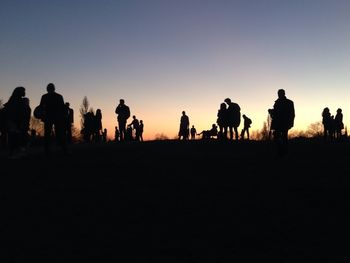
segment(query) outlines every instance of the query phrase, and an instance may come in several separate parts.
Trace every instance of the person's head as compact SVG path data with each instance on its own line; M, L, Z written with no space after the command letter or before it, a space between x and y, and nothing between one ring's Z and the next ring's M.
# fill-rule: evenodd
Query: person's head
M185 115L186 114L185 111L182 111L182 115Z
M143 120L140 120L140 123L143 124Z
M278 97L281 98L285 97L285 90L283 89L279 89L278 92Z
M69 104L71 103L67 102L64 104L68 107L71 105Z
M136 119L136 116L134 115L131 117L134 119Z
M338 108L337 111L337 113L341 113L342 111L342 109Z
M231 103L231 99L229 98L227 98L223 101L226 102L228 104L230 104Z
M124 99L120 99L120 104L122 105L126 104L125 103Z
M21 86L19 87L17 87L13 90L12 97L16 97L20 98L25 96L25 88Z
M241 115L244 117L242 118L246 118L246 115L245 114Z
M220 109L224 109L223 110L227 108L226 103L221 103L220 105Z
M47 86L47 88L46 88L48 93L53 93L55 90L55 85L53 83L49 83Z

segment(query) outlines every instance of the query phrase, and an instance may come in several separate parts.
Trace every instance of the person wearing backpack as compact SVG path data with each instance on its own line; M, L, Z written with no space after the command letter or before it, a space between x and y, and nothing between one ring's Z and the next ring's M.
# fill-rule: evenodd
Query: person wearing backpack
M243 119L243 122L244 126L241 132L241 139L244 140L244 136L246 132L247 135L247 139L249 140L249 128L251 127L252 121L251 119L244 114L242 115Z

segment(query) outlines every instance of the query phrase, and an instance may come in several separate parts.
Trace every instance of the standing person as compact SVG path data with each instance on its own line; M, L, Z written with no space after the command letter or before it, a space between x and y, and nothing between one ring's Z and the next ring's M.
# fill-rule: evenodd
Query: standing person
M61 146L64 152L66 152L66 119L67 121L66 112L66 108L63 97L61 94L56 93L55 89L55 85L53 83L49 83L46 88L47 92L46 94L42 95L41 100L39 106L44 114L43 120L44 124L44 129L45 153L50 155L50 149L51 139L53 135L53 128L56 139L57 144Z
M15 159L22 157L23 152L20 151L24 149L24 144L26 141L28 133L31 110L29 106L29 100L25 96L25 87L16 87L13 91L8 101L4 106L5 122L5 127L8 137L8 143L10 154L9 152L9 157Z
M120 99L119 104L116 108L114 112L118 115L117 118L119 129L120 137L120 141L124 141L126 132L126 126L127 120L130 116L130 110L128 106L125 103L124 99Z
M195 137L197 132L195 127L194 126L193 124L190 130L191 140L195 140Z
M70 109L70 103L68 102L65 103L67 117L66 130L67 137L67 141L68 143L72 143L72 128L74 121L74 111L71 107Z
M179 136L180 141L181 139L182 137L182 140L187 140L189 136L189 118L186 114L185 111L182 111L182 115L180 119L180 123Z
M227 111L227 117L228 121L227 123L229 130L230 137L228 138L231 140L233 140L233 129L235 133L235 139L238 140L238 128L240 124L241 119L240 106L236 103L232 102L230 98L227 98L224 100L228 106Z
M251 123L252 123L251 119L244 114L242 116L244 121L244 123L243 121L244 126L241 132L241 139L244 140L244 136L246 132L247 135L247 139L249 140L249 128L251 127Z
M102 137L102 113L101 109L97 109L95 113L94 119L93 132L93 141L96 142L101 142Z
M135 136L134 140L139 141L140 139L139 121L136 117L134 114L132 117L133 118L132 122L127 126L129 127L133 126L132 127L135 131Z
M225 103L221 103L217 115L217 123L219 127L219 134L218 139L227 139L228 120L228 114L227 107Z
M323 137L325 141L328 139L332 139L332 132L333 122L332 117L330 111L331 110L327 107L325 107L322 112L322 122L324 129Z
M295 111L294 106L294 102L286 97L284 89L278 89L278 98L275 102L273 108L274 135L274 139L278 146L278 151L279 155L284 155L287 153L288 133L289 129L291 129L294 125Z
M343 118L342 109L340 108L338 108L334 119L335 137L338 140L340 140L342 135L342 129L344 129Z
M144 127L143 120L140 120L139 129L139 131L140 141L143 142L143 135Z

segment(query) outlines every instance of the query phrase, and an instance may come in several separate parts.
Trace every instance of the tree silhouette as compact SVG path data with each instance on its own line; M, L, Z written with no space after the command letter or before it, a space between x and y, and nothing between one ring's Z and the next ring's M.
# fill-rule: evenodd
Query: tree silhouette
M323 135L323 125L321 121L317 121L319 122L312 123L309 125L307 130L306 131L307 136L310 137L322 137Z
M90 104L89 103L88 98L87 100L87 96L84 96L82 103L79 110L80 114L80 121L81 129L85 128L84 127L84 117L87 112L91 111L91 109L89 109Z

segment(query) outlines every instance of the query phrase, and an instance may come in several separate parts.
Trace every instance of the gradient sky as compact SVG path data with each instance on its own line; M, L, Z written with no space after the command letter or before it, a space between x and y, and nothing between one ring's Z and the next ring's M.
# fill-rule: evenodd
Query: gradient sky
M158 133L173 138L177 135L182 110L185 110L198 132L209 128L215 122L220 103L228 96L242 107L240 111L253 119L252 130L260 129L267 117L267 109L272 107L279 88L285 89L287 97L294 101L296 110L295 130L306 130L309 124L320 121L322 109L328 106L334 116L338 107L343 108L344 124L349 125L350 114L350 0L278 0L274 1L264 0L105 0L0 0L0 98L5 103L16 86L25 86L33 110L39 102L41 95L46 92L46 85L51 82L56 85L56 89L75 110L75 126L80 128L79 108L84 97L88 98L91 107L102 110L104 127L108 128L108 135L113 136L116 117L114 111L121 97L131 109L131 114L144 121L145 127L144 138L153 139Z

